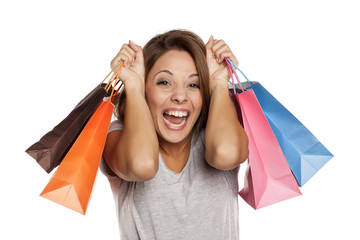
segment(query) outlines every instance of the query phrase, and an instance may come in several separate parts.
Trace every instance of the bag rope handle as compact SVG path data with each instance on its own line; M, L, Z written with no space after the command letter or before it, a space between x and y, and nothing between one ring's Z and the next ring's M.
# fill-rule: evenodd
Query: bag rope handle
M233 68L234 70L234 72L237 77L238 80L239 78L237 74L236 71L237 69L247 81L250 85L254 85L253 84L246 76L241 70L238 66L237 66L228 58L226 58ZM239 84L241 85L240 81Z
M112 79L114 75L114 72L116 71L112 70L111 70L103 80L100 84L104 83L106 80L106 78L107 80L112 73L112 76L110 78ZM116 65L114 69L118 69L123 63L121 60L120 62L117 66ZM106 86L106 90L108 90L108 88L109 82Z
M118 81L120 73L124 65L122 61L120 64L120 65L117 70L115 74L114 74L109 82L109 84L107 90L108 91L109 91L111 86L112 86L111 94L109 100L110 101L114 100L113 99L113 97L115 93L116 92L120 89L123 83L122 82L120 86L116 91L115 89L116 85L121 81Z
M235 71L229 61L231 61L227 58L224 59L226 63L230 73L231 79L231 80L233 87L234 94L236 94L235 80L234 79L233 75L235 74L237 81L238 82L240 87L243 92L244 92L244 90L241 85L238 77Z

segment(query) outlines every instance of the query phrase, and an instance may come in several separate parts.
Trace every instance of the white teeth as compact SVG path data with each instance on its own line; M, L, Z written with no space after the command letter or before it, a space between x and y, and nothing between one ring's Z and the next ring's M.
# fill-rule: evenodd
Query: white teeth
M166 111L168 112L164 112L168 115L169 115L177 117L186 117L188 116L188 112L178 111Z

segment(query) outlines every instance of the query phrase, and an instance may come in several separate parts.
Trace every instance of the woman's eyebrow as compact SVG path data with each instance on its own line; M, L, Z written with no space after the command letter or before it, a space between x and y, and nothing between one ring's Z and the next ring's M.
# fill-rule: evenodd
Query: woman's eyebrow
M154 77L159 74L163 72L168 74L172 76L173 76L173 72L172 74L169 70L162 70L158 72L154 75Z
M166 73L172 76L174 76L173 73L168 70L162 70L158 72L154 75L154 77L159 74L162 73ZM199 74L197 73L195 73L190 75L189 74L189 78L195 77L199 77Z

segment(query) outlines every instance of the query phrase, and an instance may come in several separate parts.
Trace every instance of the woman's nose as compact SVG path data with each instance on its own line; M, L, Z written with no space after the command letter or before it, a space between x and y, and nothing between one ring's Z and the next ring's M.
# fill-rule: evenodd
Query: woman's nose
M172 101L179 103L184 103L182 102L187 101L187 95L185 87L184 87L179 86L175 88L173 93L172 96Z

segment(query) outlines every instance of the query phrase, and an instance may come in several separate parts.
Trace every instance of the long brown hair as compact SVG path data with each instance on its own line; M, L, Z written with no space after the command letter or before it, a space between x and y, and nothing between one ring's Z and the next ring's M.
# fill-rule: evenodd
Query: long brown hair
M206 56L205 44L199 36L192 32L185 30L173 30L157 35L150 40L143 48L145 71L145 82L151 69L159 58L169 50L182 50L188 52L193 59L199 76L200 84L200 89L203 101L202 110L198 119L194 126L193 131L196 137L198 136L200 132L206 125L208 115L208 111L210 103L209 78L209 74ZM115 116L122 121L124 120L125 106L125 90L116 101L116 107Z

